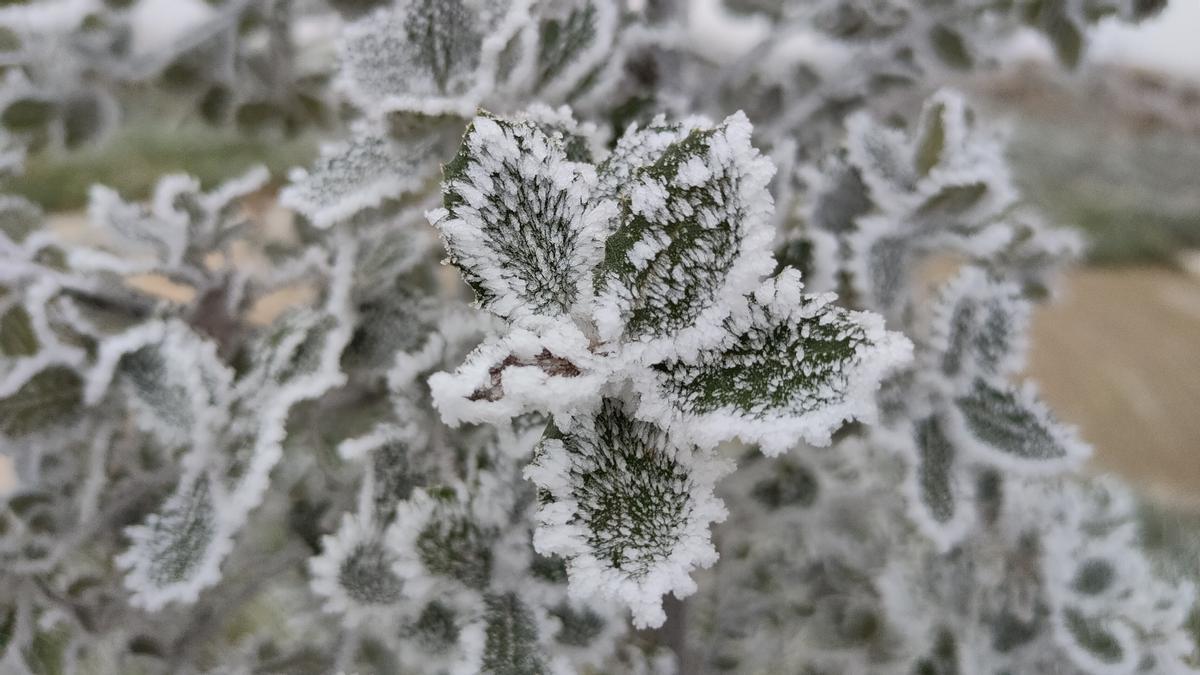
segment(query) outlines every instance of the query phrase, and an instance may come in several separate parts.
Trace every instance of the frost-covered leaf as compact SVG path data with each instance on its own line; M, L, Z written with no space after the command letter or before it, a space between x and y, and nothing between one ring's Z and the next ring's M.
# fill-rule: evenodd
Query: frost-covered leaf
M124 275L153 271L162 268L174 270L184 266L201 267L207 254L223 250L246 223L238 210L240 200L263 186L269 177L267 170L259 165L205 193L196 177L180 174L165 175L157 182L149 205L125 201L114 189L95 184L89 192L88 209L89 224L97 229L103 240L99 248L78 248L71 251L70 260L74 268L98 272L113 272Z
M340 55L339 84L355 104L375 113L406 111L434 114L451 113L468 116L493 86L499 55L520 26L522 4L504 0L404 0L391 7L382 8L359 19L345 29Z
M589 339L573 324L565 321L543 321L533 330L515 328L502 337L489 339L472 352L455 373L436 373L428 379L435 404L446 424L457 425L462 422L487 422L499 424L525 413L539 411L568 416L579 410L593 408L598 403L602 388L610 376L610 363L589 351Z
M430 220L441 232L451 258L476 293L481 306L504 318L517 319L531 315L556 315L570 313L591 294L591 271L601 256L602 239L616 208L610 201L592 201L597 182L593 166L569 159L573 139L529 120L508 121L485 115L476 118L468 130L458 156L444 168L444 208L430 213Z
M707 448L736 436L749 443L758 443L766 454L780 454L802 439L817 445L828 444L831 435L843 422L858 418L870 419L875 413L875 393L885 375L910 359L911 345L902 335L885 331L880 317L833 306L831 295L805 295L797 272L788 269L756 290L745 311L725 320L720 340L693 360L670 360L655 366L635 382L643 398L638 412L643 418L655 420L680 438Z
M347 625L353 627L369 621L394 620L394 608L402 599L403 581L391 570L397 556L383 540L382 531L373 526L371 519L346 514L336 534L323 537L321 554L310 560L311 586L316 594L324 598L324 610L342 615Z
M17 243L24 241L30 234L42 227L43 217L41 209L33 203L21 197L14 195L0 195L0 233L11 241Z
M202 338L181 323L170 323L145 345L120 356L119 375L139 426L153 434L163 443L174 446L209 445L228 421L228 408L232 392L233 374L218 358L215 344Z
M611 57L619 13L617 5L606 0L574 0L548 5L539 16L536 84L542 96L551 99L560 99L572 93L600 64L603 59Z
M177 490L164 504L158 513L151 515L144 524L128 528L127 534L133 544L117 558L118 565L127 571L125 584L133 593L132 602L153 612L171 602L194 603L202 590L216 583L220 577L219 566L232 547L232 541L221 512L221 507L210 478L203 473L198 477L181 481Z
M1091 671L1099 674L1110 673L1132 673L1136 665L1136 652L1132 645L1136 639L1130 627L1114 622L1109 622L1089 617L1077 609L1070 608L1065 611L1062 618L1062 633L1077 660Z
M395 520L388 533L388 543L397 554L397 561L393 568L405 582L410 596L421 599L472 596L489 588L496 563L493 548L499 532L490 521L501 515L495 513L483 514L478 509L480 503L468 498L461 486L457 488L432 488L416 491L409 500L397 505Z
M117 191L101 185L92 185L88 195L88 221L114 239L114 244L127 247L128 253L140 253L161 262L178 263L184 254L187 243L187 224L185 219L174 214L163 220L142 205L124 201Z
M365 209L378 207L387 201L421 189L431 177L436 166L436 159L431 153L432 143L425 141L403 143L392 138L381 130L368 126L357 128L349 141L324 147L314 167L307 171L299 170L291 176L291 183L280 195L280 203L303 214L318 228L327 228Z
M658 626L666 619L660 602L667 592L683 598L697 588L689 575L694 568L712 565L717 556L710 540L709 525L726 517L725 507L713 494L714 481L729 469L725 463L700 449L673 444L662 430L630 417L619 400L606 399L595 416L566 432L552 427L536 451L534 462L525 473L542 490L534 545L541 554L562 556L566 561L573 597L610 596L631 607L636 626Z
M994 279L983 270L975 267L965 267L957 277L942 288L935 307L931 336L938 368L950 378L969 378L973 376L1001 376L1010 375L1020 369L1023 359L1023 340L1028 328L1029 304L1015 284Z
M952 437L947 434L944 421L937 416L931 416L913 423L914 464L910 470L910 508L915 520L941 549L947 549L962 538L972 523L972 504L961 450L956 446Z
M606 241L603 265L597 274L597 323L602 339L658 340L664 350L691 353L718 338L720 322L775 268L770 250L773 234L767 222L773 204L767 187L775 168L750 144L751 124L739 112L713 127L692 129L684 138L668 146L652 163L634 169L622 195L621 223Z
M492 675L540 675L547 672L539 646L538 628L531 613L516 593L509 592L498 595L489 595L485 600L486 639L483 656L483 672Z
M1090 448L1079 440L1072 429L1057 421L1037 396L1031 385L1019 388L1000 382L980 378L973 381L968 390L954 400L960 421L961 432L994 461L998 461L1014 468L1043 471L1052 471L1064 466L1073 466L1090 455Z
M57 426L69 423L75 413L80 409L83 402L83 380L74 369L63 366L51 366L36 373L13 391L0 392L0 434L14 439L45 431Z
M664 115L658 115L644 127L633 125L622 134L609 154L598 167L600 193L609 198L617 198L626 189L636 170L655 164L667 149L685 139L694 131L710 126L705 119L697 117L688 118L680 122L668 122Z

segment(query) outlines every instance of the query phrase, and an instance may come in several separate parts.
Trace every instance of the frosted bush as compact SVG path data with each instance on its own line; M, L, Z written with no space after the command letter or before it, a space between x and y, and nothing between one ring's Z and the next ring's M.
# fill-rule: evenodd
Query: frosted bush
M142 2L14 4L0 10L10 67L0 88L0 172L18 173L27 153L67 151L104 133L145 83L166 86L209 122L288 132L338 122L314 165L291 172L277 199L295 218L288 228L268 228L251 204L271 178L260 168L212 188L187 175L163 176L145 205L102 185L91 188L84 233L49 226L37 206L14 194L0 197L0 450L15 470L15 488L0 496L0 673L930 673L1183 673L1197 670L1194 588L1143 551L1134 498L1120 483L1080 473L1089 448L1022 382L1028 315L1081 245L1074 234L1049 225L1022 200L1004 157L1004 135L943 82L950 73L990 67L995 45L1024 25L1045 31L1064 65L1078 63L1088 26L1106 15L1134 21L1157 9L1149 2L727 1L721 11L755 15L762 39L715 53L689 35L688 3L656 0L251 1L214 4L187 39L139 52L135 29ZM930 289L923 270L954 268Z

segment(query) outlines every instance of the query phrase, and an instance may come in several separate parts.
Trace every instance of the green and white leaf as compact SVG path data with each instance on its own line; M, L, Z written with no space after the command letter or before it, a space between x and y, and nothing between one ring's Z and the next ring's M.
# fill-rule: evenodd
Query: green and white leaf
M23 286L18 292L0 297L0 397L21 387L42 370L58 366L83 371L88 356L82 345L72 344L61 338L52 323L50 306L63 297L58 283L43 277Z
M0 391L0 436L14 440L51 431L69 423L82 410L84 399L84 380L75 369L64 365L50 365L18 380L10 377L4 382L5 388Z
M740 312L725 319L720 340L691 360L667 360L634 376L633 382L641 397L637 416L660 425L680 441L708 448L735 437L760 446L766 455L780 454L802 440L815 445L828 445L832 433L849 419L872 420L876 412L875 394L885 376L911 359L911 343L899 333L885 331L881 317L868 313L847 311L832 304L833 295L805 295L797 271L789 269L762 284Z
M1016 284L996 279L980 268L969 266L963 268L956 277L941 288L938 294L931 323L932 364L948 377L968 380L975 377L1010 376L1024 366L1025 337L1028 330L1031 307Z
M971 478L973 474L967 458L946 429L946 423L937 415L931 415L912 423L912 439L900 439L901 446L911 459L905 488L909 515L927 537L944 553L960 542L975 524L973 495Z
M448 113L468 117L492 90L501 53L512 38L528 20L525 3L508 0L403 0L392 6L381 8L355 21L344 30L339 57L339 73L336 85L351 101L374 117L393 112L412 112L434 115Z
M480 305L503 318L517 321L530 316L555 316L578 313L591 296L592 270L601 257L602 239L617 208L610 200L594 200L597 180L593 166L569 159L576 139L528 120L508 121L481 114L468 129L458 156L444 168L444 208L430 212L429 219L441 232L451 259L476 293Z
M607 238L603 263L597 273L594 317L602 340L640 342L649 354L694 356L697 351L720 340L720 323L745 303L745 298L775 266L771 251L774 234L768 222L773 203L767 186L774 172L773 165L751 145L751 126L743 113L736 113L715 126L693 129L682 139L667 146L651 163L635 168L620 195L622 206L619 227ZM637 155L612 162L609 170L626 171L623 164Z
M621 401L607 398L594 416L565 431L552 426L535 452L534 462L526 469L526 476L536 484L541 493L534 544L540 554L566 559L571 595L577 598L608 597L631 607L636 627L658 627L665 619L661 597L670 592L682 598L697 590L690 572L714 563L717 555L710 539L709 524L723 520L727 510L713 492L715 481L733 467L701 449L673 444L663 430L632 418Z
M327 228L364 210L378 207L389 201L423 189L435 173L437 158L433 152L434 143L428 139L409 142L398 142L377 126L363 124L355 128L350 140L322 147L320 158L310 170L297 170L289 176L290 185L280 193L280 203L301 213L318 228Z
M120 384L138 425L167 446L184 447L201 452L210 452L223 429L229 424L229 407L232 400L233 374L219 359L215 344L201 337L180 322L160 323L152 322L102 343L96 371L100 371L108 363L115 363ZM88 400L98 401L103 389L104 378L93 378L89 383Z
M322 538L320 555L309 559L310 586L315 594L323 599L323 611L340 615L347 626L353 628L374 622L396 623L402 611L402 602L405 598L405 584L392 570L397 556L383 539L382 530L368 517L345 514L336 533Z
M159 511L147 518L144 524L128 528L126 532L132 545L116 559L117 565L126 571L125 584L132 593L131 602L149 611L156 611L171 602L192 603L197 599L201 591L220 580L220 564L232 547L232 535L221 508L219 489L206 473L181 480L175 493L170 496Z
M482 668L481 672L490 675L543 675L549 672L539 644L539 631L533 615L516 593L511 591L503 594L490 594L485 599L485 618L486 624Z
M644 127L633 124L618 138L612 150L597 167L600 194L607 198L619 199L637 170L655 164L670 147L682 141L694 132L711 126L708 120L702 117L693 116L678 122L668 122L666 116L660 114Z
M501 337L490 338L474 350L454 373L436 373L428 379L434 403L446 424L456 426L464 422L502 424L520 415L531 412L544 412L566 418L585 413L598 405L604 386L612 376L612 361L592 352L588 338L571 322L559 320L526 321L529 328L513 328Z
M536 87L541 97L551 100L565 100L613 53L619 19L618 4L602 0L570 0L566 2L546 3L539 13L537 46Z
M1043 472L1057 472L1077 465L1091 454L1091 448L1080 440L1073 429L1058 421L1038 397L1032 383L1019 388L995 379L976 378L954 400L952 419L953 433L968 443L967 448L973 449L990 462L1015 470Z
M404 581L407 595L422 602L440 599L458 604L468 604L491 586L495 569L498 564L494 547L501 532L497 526L503 517L502 513L486 511L477 496L468 497L464 486L417 489L408 500L397 504L395 518L387 533L387 542L397 557L392 569Z

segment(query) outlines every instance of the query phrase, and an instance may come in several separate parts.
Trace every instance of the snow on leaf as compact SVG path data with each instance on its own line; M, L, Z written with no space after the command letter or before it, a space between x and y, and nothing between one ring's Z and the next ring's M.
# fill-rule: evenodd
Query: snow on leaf
M395 556L369 518L346 514L336 533L322 538L322 553L309 560L312 591L324 599L323 609L327 612L340 614L348 626L353 627L372 621L394 621L396 608L402 597L404 583L392 570Z
M514 591L501 594L490 594L485 599L486 642L484 646L482 672L492 675L541 675L547 672L539 646L538 628L531 613Z
M957 277L943 286L938 296L931 328L931 340L937 367L950 378L970 378L974 376L1004 376L1013 374L1023 366L1024 338L1027 332L1030 306L1017 285L990 277L986 271L976 267L965 267Z
M339 86L355 104L375 114L398 111L435 114L452 112L467 117L493 86L499 54L526 18L524 3L505 0L405 0L391 7L382 8L361 18L346 28L340 53Z
M709 525L726 517L724 505L712 492L716 479L731 469L726 463L697 448L674 445L660 428L631 418L620 401L607 398L593 418L583 420L567 433L552 427L536 451L526 474L542 493L534 544L541 555L558 555L566 560L572 597L608 596L632 607L634 623L640 627L660 626L665 619L661 603L666 592L683 598L697 589L689 574L694 568L710 566L717 558L710 539Z
M607 240L603 265L597 275L597 299L595 315L601 338L655 341L661 351L693 353L719 334L719 324L775 266L770 249L774 234L767 222L773 205L767 186L774 172L773 165L750 144L751 124L738 112L714 127L692 129L683 139L671 144L650 164L635 169L622 196L621 223Z
M186 248L187 222L176 215L163 220L140 204L125 202L115 190L101 185L92 185L88 195L88 220L131 253L140 253L144 256L148 255L158 262L177 263L181 260Z
M55 365L38 371L22 383L14 391L0 392L0 434L15 439L49 430L63 424L68 424L73 415L77 413L83 402L83 380L75 370L67 366Z
M194 603L201 590L219 581L219 566L232 547L231 535L225 525L211 480L205 473L193 478L181 480L176 492L165 502L159 512L148 517L144 524L128 528L126 532L132 543L129 549L117 557L117 565L127 571L125 584L133 592L132 603L151 611L156 611L170 602Z
M357 250L354 242L339 235L324 305L321 309L294 312L263 336L253 351L250 368L235 385L235 404L241 411L252 410L254 415L240 415L226 435L229 456L221 472L230 485L228 498L223 506L230 521L240 527L246 517L261 501L270 484L270 473L282 457L289 413L297 403L316 398L347 382L340 365L341 356L350 339L353 324L349 302L350 287Z
M455 373L436 373L428 379L435 403L445 423L455 426L463 422L503 423L524 413L538 411L569 417L578 411L595 407L599 400L601 389L610 376L608 361L590 352L588 338L571 322L550 320L542 322L532 330L514 328L505 335L487 340L472 352Z
M606 0L575 0L569 2L550 4L539 15L536 84L542 96L549 99L562 99L570 94L612 53L618 19L617 4Z
M392 569L407 583L406 594L413 598L427 601L439 597L461 599L474 597L488 588L492 579L495 560L493 548L498 532L478 511L479 503L468 498L461 486L417 489L408 500L397 504L395 519L387 534L389 544L398 556ZM500 514L492 513L486 515L496 519Z
M436 158L431 154L432 143L419 141L402 143L391 138L383 131L370 126L363 126L356 129L352 137L346 142L322 148L321 156L311 170L299 170L291 176L290 185L280 193L280 203L301 213L319 228L327 228L363 210L380 206L387 200L397 198L424 187L436 166Z
M913 465L910 469L909 485L910 513L917 524L944 552L961 540L973 523L972 504L961 451L945 430L945 422L935 415L914 422L912 443Z
M736 436L747 442L759 444L767 455L781 454L802 439L816 445L829 444L831 434L846 420L872 418L875 413L875 393L884 375L911 359L911 343L900 334L886 331L878 315L847 311L832 304L832 295L805 295L797 272L789 269L762 284L748 303L747 311L725 320L722 339L693 360L669 360L650 369L633 381L643 398L637 414L644 419L656 421L684 441L710 447Z
M1037 471L1053 471L1075 465L1090 455L1090 448L1078 439L1074 431L1057 420L1038 398L1032 384L1018 388L1003 382L978 378L971 383L968 390L954 400L958 432L993 461L1013 468Z
M654 164L670 146L682 141L694 131L710 126L705 118L691 117L679 122L668 122L664 115L658 115L648 125L639 128L636 124L630 126L617 141L609 155L602 161L597 170L599 179L600 193L609 198L617 198L638 169Z
M137 423L166 445L210 448L213 441L227 423L233 376L217 356L215 344L200 337L183 324L172 322L158 332L158 339L120 356L120 379Z
M507 121L482 114L469 127L458 156L444 168L444 208L430 212L430 220L441 232L451 260L476 292L480 305L501 317L517 320L530 315L559 315L569 313L590 296L591 271L600 257L601 238L616 207L609 201L591 202L597 180L592 165L569 160L570 137L527 120Z

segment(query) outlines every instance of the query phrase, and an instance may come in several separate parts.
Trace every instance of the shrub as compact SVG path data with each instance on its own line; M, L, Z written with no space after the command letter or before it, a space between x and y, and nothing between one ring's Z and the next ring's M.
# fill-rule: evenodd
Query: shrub
M426 673L1176 673L1196 669L1193 587L1143 551L1132 494L1117 482L1079 472L1089 449L1016 377L1021 371L1028 314L1081 244L1025 205L1006 166L1003 136L944 82L954 71L989 67L996 45L1022 24L1044 30L1067 67L1078 62L1088 25L1110 14L1133 21L1158 8L1144 2L729 1L726 11L764 29L754 45L716 52L687 39L685 3L480 0L300 3L280 1L217 4L196 37L149 54L128 47L138 2L37 23L34 6L5 9L15 47L3 111L14 173L25 152L63 152L95 135L72 131L79 88L95 93L88 129L105 127L146 83L191 92L196 114L269 134L339 119L344 133L278 194L297 219L281 233L243 206L269 178L259 169L207 190L187 175L163 176L147 205L93 186L82 237L47 226L36 206L14 195L0 201L0 441L15 470L17 487L0 498L0 664L3 672ZM294 38L338 13L346 23L335 56ZM265 307L299 288L301 300L267 321ZM55 69L39 51L48 39L69 47ZM443 251L466 285L438 269ZM927 270L955 268L931 290Z

